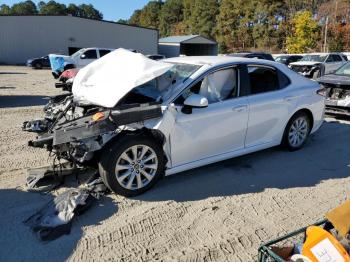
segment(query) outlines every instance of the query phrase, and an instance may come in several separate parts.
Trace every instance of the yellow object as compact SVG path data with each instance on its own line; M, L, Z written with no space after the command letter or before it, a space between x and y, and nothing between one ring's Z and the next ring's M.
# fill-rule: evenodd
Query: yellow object
M349 200L338 207L332 210L328 213L326 214L326 218L330 221L342 237L346 237L346 236L350 231L350 200Z
M98 112L96 113L92 116L92 120L94 121L98 121L103 119L104 117L104 113L102 112Z
M325 230L319 227L315 226L309 226L306 231L306 240L303 246L302 251L302 255L306 256L313 262L350 262L350 257L344 248L335 237Z

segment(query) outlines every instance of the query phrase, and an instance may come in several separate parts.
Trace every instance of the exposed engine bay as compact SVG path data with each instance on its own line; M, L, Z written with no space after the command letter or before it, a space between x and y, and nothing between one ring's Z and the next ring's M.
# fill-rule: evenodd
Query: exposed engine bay
M105 55L106 62L99 65L99 60L80 70L81 74L74 77L72 93L66 93L58 96L52 97L44 108L44 119L24 121L22 129L29 132L34 132L38 134L37 138L28 142L28 146L47 149L54 160L54 166L62 169L61 161L68 161L73 168L83 168L90 167L97 169L99 158L98 152L104 149L108 143L113 141L120 135L132 132L146 130L153 127L146 127L144 121L151 119L160 119L163 113L162 104L162 98L166 94L160 86L171 87L175 82L172 77L172 73L163 75L174 65L155 61L146 58L141 55L132 53L136 61L129 67L129 77L125 77L124 83L108 82L110 89L117 90L114 94L106 90L99 92L104 86L105 74L112 75L109 71L104 68L105 64L112 63L121 59L113 59L113 52L111 60ZM41 171L36 174L31 174L29 185L33 188L45 177ZM134 64L141 65L139 76L134 71ZM129 56L130 52L125 50L120 50L118 55ZM148 68L148 72L144 73L144 67ZM93 78L100 73L98 80ZM103 103L109 98L107 105ZM91 85L90 78L95 82ZM97 102L90 101L97 98ZM99 71L102 66L102 72Z
M324 66L321 64L317 64L317 63L313 65L290 65L290 68L296 72L297 72L308 78L316 78L324 74Z
M326 100L326 112L329 113L340 114L349 115L350 117L350 86L347 87L343 86L342 88L338 87L332 87L328 86L326 86L327 93Z

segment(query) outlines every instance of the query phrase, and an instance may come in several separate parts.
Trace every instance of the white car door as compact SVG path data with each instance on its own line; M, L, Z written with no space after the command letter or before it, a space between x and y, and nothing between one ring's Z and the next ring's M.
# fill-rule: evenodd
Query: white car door
M78 68L81 68L89 64L94 61L98 58L97 50L95 49L90 49L84 52L84 53L80 55L80 57L78 61Z
M246 148L277 142L281 139L286 122L291 113L296 106L297 102L297 97L292 94L289 90L281 88L281 87L289 85L290 81L283 73L279 72L273 67L258 65L248 65L248 76L250 84L250 95L248 95L249 107L249 116L248 127L245 144Z
M183 92L175 102L177 106L177 113L174 127L170 135L171 139L171 151L172 165L175 167L184 164L229 152L244 148L244 143L246 132L248 117L248 102L246 97L238 97L239 76L237 68L226 68L207 75L204 79ZM183 101L193 93L202 95L208 99L209 103L208 107L204 108L193 108L190 114L182 112L183 105Z

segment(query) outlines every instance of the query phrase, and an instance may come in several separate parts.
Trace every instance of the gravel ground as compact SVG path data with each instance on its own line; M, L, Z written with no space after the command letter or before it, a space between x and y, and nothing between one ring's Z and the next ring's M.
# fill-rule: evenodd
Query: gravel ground
M350 121L328 118L320 130L313 136L302 150L291 153L279 148L275 148L233 159L165 178L150 191L136 198L126 198L114 195L108 195L98 202L85 214L74 221L71 234L48 243L40 243L32 233L21 222L54 196L57 192L47 195L27 192L24 187L25 172L27 168L42 166L48 164L48 154L43 150L28 148L25 143L35 135L22 132L20 128L23 121L42 116L42 105L46 103L45 97L60 93L53 87L54 81L48 70L33 70L23 67L0 66L0 224L0 261L155 261L255 261L257 257L257 250L260 244L303 226L321 219L327 211L349 198L350 180L350 149L349 145L350 129Z

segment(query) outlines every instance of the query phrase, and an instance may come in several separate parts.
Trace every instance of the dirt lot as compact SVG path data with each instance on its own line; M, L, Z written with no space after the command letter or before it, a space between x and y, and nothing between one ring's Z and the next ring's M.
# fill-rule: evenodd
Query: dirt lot
M350 149L349 145L350 131L350 121L332 119L328 118L318 133L313 135L303 150L291 153L278 148L271 149L190 171L163 179L155 188L143 195L133 199L112 195L107 196L90 209L86 214L74 221L71 234L45 244L39 243L35 236L21 222L55 195L43 195L27 192L23 186L26 168L48 165L48 155L44 150L32 149L26 146L27 141L34 135L20 131L22 121L42 116L42 105L46 103L45 96L60 93L53 87L54 81L48 70L37 71L22 67L1 67L0 69L0 114L1 118L0 137L0 261L92 261L155 261L256 261L258 247L261 243L318 220L329 210L350 197Z

